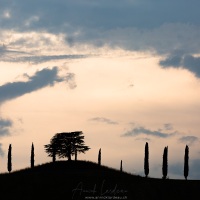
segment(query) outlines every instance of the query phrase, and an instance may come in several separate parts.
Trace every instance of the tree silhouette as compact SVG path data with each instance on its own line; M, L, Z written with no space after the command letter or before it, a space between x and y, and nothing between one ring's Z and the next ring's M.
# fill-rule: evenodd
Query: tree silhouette
M122 164L122 160L121 159L120 168L120 172L124 171L123 170Z
M162 174L163 172L163 179L166 179L168 171L168 146L164 148L163 159Z
M84 144L84 139L83 132L81 131L78 131L74 132L66 132L58 133L53 136L50 141L50 144L44 145L46 153L51 157L53 158L53 163L55 160L57 154L59 158L68 158L69 161L71 161L71 156L75 155L75 159L77 159L77 153L84 153L90 149L89 147Z
M146 141L145 148L145 153L144 164L144 168L145 176L148 177L149 171L149 151L148 144Z
M31 168L34 168L34 146L32 142L31 151Z
M189 169L189 148L186 144L185 150L184 163L184 176L186 180L187 180Z
M101 163L101 148L99 149L98 158L98 164L100 167Z
M10 143L8 151L8 159L7 168L9 172L9 174L12 170L12 147Z

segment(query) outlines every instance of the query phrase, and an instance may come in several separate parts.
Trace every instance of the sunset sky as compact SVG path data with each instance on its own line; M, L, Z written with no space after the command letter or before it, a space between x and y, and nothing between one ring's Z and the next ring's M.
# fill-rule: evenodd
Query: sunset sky
M78 155L79 159L97 162L98 152L101 147L102 153L102 164L119 170L121 160L123 160L123 169L128 172L144 176L144 151L145 143L149 142L149 158L150 168L149 177L162 178L162 159L164 147L168 145L168 174L169 178L183 179L184 150L187 144L189 148L189 179L200 179L200 23L199 0L87 0L0 0L0 126L0 173L7 172L7 156L9 144L12 144L12 161L13 171L30 166L31 143L35 145L35 166L51 161L44 150L44 145L49 143L51 138L55 133L62 132L83 131L85 138L85 142L91 149L85 154Z

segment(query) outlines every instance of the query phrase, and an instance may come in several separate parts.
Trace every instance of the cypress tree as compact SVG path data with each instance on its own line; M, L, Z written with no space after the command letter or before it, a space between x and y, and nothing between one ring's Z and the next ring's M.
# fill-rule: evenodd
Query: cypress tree
M124 171L123 170L122 164L122 160L121 159L120 168L120 172Z
M163 172L163 179L166 179L168 171L168 146L164 148L163 159L162 174Z
M98 160L98 164L100 167L101 163L101 148L99 149Z
M7 168L9 172L9 174L12 170L12 147L10 143L8 151L8 159Z
M185 150L184 163L184 176L186 180L187 180L189 169L189 148L186 144Z
M31 151L31 168L34 168L34 146L32 142Z
M149 173L149 151L148 144L146 141L145 148L145 153L144 164L144 168L145 176L147 177Z

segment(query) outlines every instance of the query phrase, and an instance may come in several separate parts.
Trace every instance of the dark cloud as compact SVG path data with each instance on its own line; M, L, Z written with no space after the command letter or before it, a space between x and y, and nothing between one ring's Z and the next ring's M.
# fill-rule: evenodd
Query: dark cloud
M133 1L129 0L120 1L122 0L87 0L83 1L79 0L75 1L71 0L38 0L32 1L14 0L12 1L4 1L1 3L0 12L1 13L0 22L1 31L6 30L12 30L20 33L33 31L41 34L45 32L57 35L60 33L64 35L65 41L70 46L81 44L90 44L99 47L106 45L112 48L119 47L127 50L142 51L148 51L162 55L170 54L170 56L159 63L164 67L168 66L184 68L189 70L194 73L199 78L200 74L199 66L200 58L193 55L200 53L200 26L199 13L200 1L196 0L187 1L187 0L166 1L162 0L158 1L140 0ZM29 60L34 63L38 63L53 59L63 59L63 57L32 57L26 56L20 58L22 62ZM30 44L30 38L28 39L21 39L17 41L18 45ZM173 55L174 51L184 51L184 55ZM13 37L9 43L16 46L16 39ZM5 49L1 46L0 53L4 53ZM46 41L43 39L44 44L49 44L48 38Z
M184 136L180 138L179 137L179 142L190 145L192 145L200 140L199 139L199 138L195 136Z
M178 47L184 49L183 47L196 46L195 41L198 42L199 34L198 28L200 24L199 17L199 10L200 2L196 0L189 1L183 0L171 1L153 1L143 0L137 1L123 0L125 1L117 0L93 0L95 1L87 0L83 1L79 0L75 1L71 0L38 0L32 1L14 0L12 1L6 1L2 4L0 9L1 13L0 24L2 30L15 30L20 32L33 31L41 32L44 31L51 33L62 33L66 34L66 41L71 45L78 43L91 43L98 46L105 45L115 45L130 49L138 50L153 49L158 52L168 48L173 49ZM191 45L186 46L187 42Z
M4 61L5 57L5 55L13 54L17 55L15 54L23 54L21 53L26 54L28 53L25 52L16 50L10 49L5 45L4 44L0 46L0 57L1 61Z
M50 56L36 56L26 57L22 57L20 61L27 61L32 63L35 64L41 63L53 60L60 60L75 59L85 58L88 56L84 55L52 55Z
M72 85L73 82L75 86L74 79L74 74L70 74L70 73L65 77L61 77L58 75L59 69L58 71L58 67L54 67L51 69L46 68L36 72L33 76L30 76L26 74L25 75L28 79L28 81L24 82L10 82L0 86L0 103L19 97L25 94L30 93L32 92L48 86L54 86L55 83L62 82L68 82Z
M153 136L162 138L166 138L176 135L176 132L168 133L162 132L158 130L159 131L153 131L149 129L147 129L143 127L137 127L135 128L130 131L129 131L122 135L123 136L137 136L143 134L150 136Z
M169 1L153 1L149 2L148 0L135 1L125 0L124 1L118 0L100 0L102 1L94 0L95 1L87 0L83 1L63 0L58 1L54 0L38 0L25 2L22 0L13 0L12 2L8 1L1 5L0 13L9 13L10 17L2 17L0 21L2 27L6 27L20 29L24 28L31 29L42 29L46 28L50 31L56 31L58 32L71 26L82 28L96 28L107 29L131 27L147 28L151 28L167 22L173 23L174 22L183 23L200 24L199 19L198 21L199 12L198 8L200 5L199 1L195 0L189 2L185 0Z
M180 53L177 54L175 53L169 56L165 59L160 61L160 65L165 68L171 67L178 68L186 69L193 73L198 77L200 77L200 57L192 56L194 55L186 54L180 55Z
M23 52L19 52L17 51L16 50L15 55L6 56L5 55L1 57L1 61L12 62L28 62L32 64L38 64L50 61L57 60L65 60L78 59L85 58L88 56L86 55L58 55L40 56L36 56L32 55L28 56L22 56L18 54ZM11 53L13 54L13 51L5 51L4 54L6 53L8 55Z
M0 48L0 59L1 61L10 62L27 62L33 64L38 64L50 61L57 60L64 60L79 59L88 57L88 55L73 54L67 55L34 55L34 53L22 51L20 51L16 49L12 49L8 47L5 45L1 45ZM27 48L30 48L30 46L27 46ZM40 38L39 39L40 41Z
M111 120L106 118L100 117L97 117L89 119L90 121L103 122L101 123L111 124L115 125L119 123L115 121L113 121Z
M177 67L177 68L181 66L182 61L182 57L178 55L172 55L174 56L170 56L165 59L166 60L161 60L159 64L163 66L164 67L173 67L171 66L176 67Z
M13 123L12 121L8 119L4 119L0 118L0 137L10 135L10 131L9 128L12 127ZM1 155L1 151L0 149L0 153Z

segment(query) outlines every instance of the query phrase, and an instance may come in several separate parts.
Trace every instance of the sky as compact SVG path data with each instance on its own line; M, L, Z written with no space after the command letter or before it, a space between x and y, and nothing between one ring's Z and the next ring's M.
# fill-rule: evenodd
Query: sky
M119 170L121 159L123 163L123 170L129 173L144 176L144 154L145 142L149 143L149 177L162 178L162 159L164 147L168 146L168 178L173 179L184 179L183 173L185 145L189 145L189 174L188 179L200 179L200 131L200 31L199 10L200 2L196 0L168 0L56 0L0 0L0 133L0 173L7 172L7 156L9 144L12 144L12 171L30 167L31 144L34 143L35 151L35 166L53 160L45 154L44 145L49 143L54 134L61 132L83 131L85 138L85 144L92 148L85 154L78 155L78 159L97 162L99 148L102 153L102 164Z

